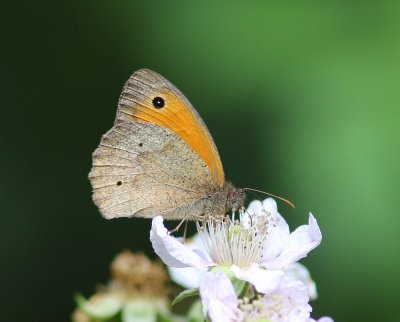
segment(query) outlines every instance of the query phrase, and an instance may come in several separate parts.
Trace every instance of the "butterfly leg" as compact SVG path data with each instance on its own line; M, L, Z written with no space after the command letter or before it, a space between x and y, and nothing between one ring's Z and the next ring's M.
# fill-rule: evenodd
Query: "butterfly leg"
M187 217L185 216L174 229L168 231L169 234L173 234L173 233L177 232L184 222L186 222L185 229L185 235L186 233L187 221Z
M187 230L188 222L186 219L184 229L183 239L184 244L186 240Z

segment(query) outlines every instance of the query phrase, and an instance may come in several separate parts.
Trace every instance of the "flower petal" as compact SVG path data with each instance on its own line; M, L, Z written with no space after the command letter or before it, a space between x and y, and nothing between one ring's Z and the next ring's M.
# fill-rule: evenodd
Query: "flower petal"
M287 241L290 235L290 231L287 223L283 217L277 212L271 214L271 220L273 221L271 229L268 233L267 237L264 243L263 262L268 261L275 258L282 252L283 248Z
M311 319L313 318L309 319L309 321L307 322L334 322L334 320L332 318L328 317L322 317L317 320Z
M194 267L198 269L202 269L208 266L212 265L212 263L203 258L191 250L169 234L163 223L163 217L158 216L153 218L151 231L150 234L150 238L154 250L166 265L179 268L188 267Z
M204 313L208 315L213 322L232 322L239 321L238 317L240 313L238 306L239 303L230 280L224 272L208 272L203 275L200 281L200 295L202 300Z
M171 280L172 280L176 283L187 289L190 289L199 287L200 279L201 276L204 272L197 269L193 267L189 267L179 268L169 266L168 269Z
M246 210L247 210L247 212L251 214L260 213L262 211L262 207L263 205L261 201L257 200L252 200L254 201L251 201Z
M185 245L186 245L194 252L207 261L211 263L212 261L205 247L201 237L200 234L196 233L189 241L186 241Z
M278 212L277 205L276 201L272 198L266 198L262 203L262 207L271 214L277 213Z
M294 232L292 232L278 257L272 260L264 262L263 264L266 268L273 269L279 269L287 267L292 263L297 261L302 258L307 256L310 251L315 248L321 243L322 235L316 220L310 212L309 219L309 224L298 227Z
M243 280L248 282L254 286L258 292L266 294L271 292L275 290L278 286L281 278L284 274L282 270L268 270L261 268L256 264L252 264L249 268L242 269L235 265L233 265L230 269L238 279Z
M308 270L305 266L298 262L293 262L295 263L290 264L287 269L284 270L285 274L289 275L298 280L302 281L307 288L308 294L311 300L315 300L317 297L317 291L315 282L312 279Z
M252 201L246 211L243 215L242 218L246 226L250 226L251 220L260 217L267 216L269 224L268 234L264 244L263 257L263 261L268 261L277 257L281 252L290 234L289 227L284 218L278 212L276 201L271 198L266 198L263 202L257 201Z
M309 299L307 295L307 290L304 284L300 281L285 275L281 280L279 287L273 293L264 295L263 299L264 305L264 313L269 321L278 321L282 322L284 321L309 322L310 313L312 309L308 303Z
M322 317L318 319L318 322L334 322L334 320L330 317Z

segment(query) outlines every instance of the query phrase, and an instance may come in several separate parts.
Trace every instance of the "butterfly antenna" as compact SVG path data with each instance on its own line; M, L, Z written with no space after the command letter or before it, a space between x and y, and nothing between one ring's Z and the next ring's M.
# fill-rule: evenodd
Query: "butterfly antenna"
M255 189L249 188L241 188L245 191L252 191L260 193L271 196L272 197L276 198L286 203L292 207L294 209L296 208L294 204L290 201L289 200L279 196L275 195L271 193L266 192Z

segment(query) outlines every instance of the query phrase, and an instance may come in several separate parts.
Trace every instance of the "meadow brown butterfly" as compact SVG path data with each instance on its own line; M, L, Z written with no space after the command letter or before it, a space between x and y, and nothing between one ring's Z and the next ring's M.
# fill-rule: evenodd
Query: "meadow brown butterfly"
M93 199L103 216L107 219L121 217L143 217L150 218L160 214L166 219L193 220L224 215L227 211L239 209L243 205L245 194L243 189L237 189L231 184L226 182L222 165L216 146L204 122L188 100L174 85L157 73L147 69L142 69L135 72L126 83L120 96L116 118L114 125L102 138L99 146L93 154L93 166L89 175L93 190Z

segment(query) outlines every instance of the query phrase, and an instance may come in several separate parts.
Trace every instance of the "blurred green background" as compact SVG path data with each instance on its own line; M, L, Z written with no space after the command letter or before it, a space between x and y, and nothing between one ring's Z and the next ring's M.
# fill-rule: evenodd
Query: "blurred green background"
M87 177L91 164L91 153L97 146L101 136L113 123L121 87L135 69L146 67L161 73L183 91L204 118L219 148L227 177L237 185L257 188L287 197L297 204L296 212L280 202L280 209L293 228L306 222L309 210L316 215L323 233L323 242L304 262L310 269L319 289L319 299L313 303L315 317L330 315L338 321L397 321L400 289L399 224L398 208L400 148L400 7L395 1L275 2L237 4L209 2L57 1L26 2L1 4L1 126L0 245L1 321L68 321L74 306L72 295L78 291L90 296L96 283L107 281L109 262L120 249L142 250L154 257L148 238L151 221L139 219L104 220L91 200L91 189Z

